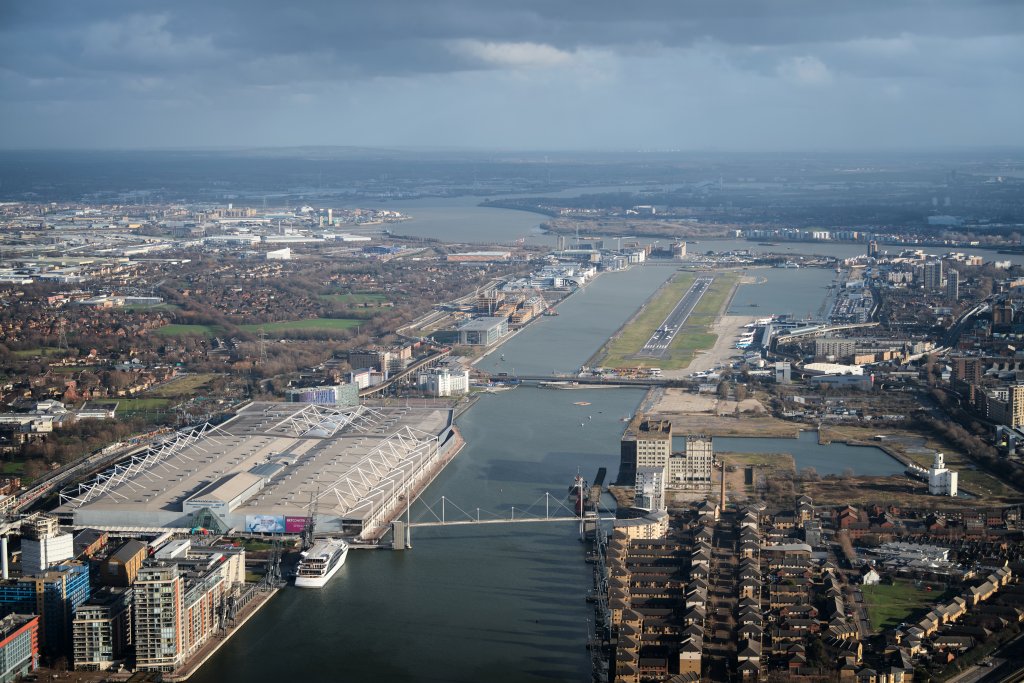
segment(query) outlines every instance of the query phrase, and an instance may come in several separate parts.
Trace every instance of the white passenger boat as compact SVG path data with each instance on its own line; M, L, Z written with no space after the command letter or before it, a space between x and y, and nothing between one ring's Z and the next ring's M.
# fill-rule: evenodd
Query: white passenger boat
M303 556L298 565L295 582L295 587L312 588L322 588L344 564L350 547L343 539L327 538L317 541Z

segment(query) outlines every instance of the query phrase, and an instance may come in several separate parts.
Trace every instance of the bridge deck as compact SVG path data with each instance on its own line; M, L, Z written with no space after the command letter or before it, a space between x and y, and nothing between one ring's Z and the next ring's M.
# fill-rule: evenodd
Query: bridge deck
M510 519L488 519L474 520L476 519L418 522L412 522L408 526L414 528L465 525L499 524L520 523L555 522L579 522L581 518L577 516L565 516L563 517L541 517L537 518L529 517ZM602 521L614 521L614 517L605 517L601 518L587 517L582 521L591 522L599 519Z

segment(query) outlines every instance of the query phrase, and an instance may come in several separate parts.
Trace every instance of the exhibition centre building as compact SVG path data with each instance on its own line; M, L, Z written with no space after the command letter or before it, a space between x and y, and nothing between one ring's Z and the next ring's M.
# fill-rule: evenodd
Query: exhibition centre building
M62 491L57 515L77 526L101 528L146 527L279 534L300 533L314 513L317 531L336 532L357 540L377 539L442 468L462 443L452 423L452 411L445 407L334 407L325 405L263 402L249 404L227 422L179 431L170 438L142 449L120 464L89 481Z

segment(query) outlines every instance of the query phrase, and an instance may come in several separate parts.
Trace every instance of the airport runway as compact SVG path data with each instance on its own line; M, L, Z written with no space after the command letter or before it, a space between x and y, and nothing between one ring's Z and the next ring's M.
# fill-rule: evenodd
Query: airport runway
M665 356L675 337L713 281L715 276L703 276L698 278L682 297L660 326L652 335L637 355L639 357L660 358Z

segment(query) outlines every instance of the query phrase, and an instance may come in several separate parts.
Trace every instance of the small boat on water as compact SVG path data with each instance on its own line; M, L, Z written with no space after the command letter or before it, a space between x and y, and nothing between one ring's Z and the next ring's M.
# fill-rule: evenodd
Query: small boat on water
M316 541L312 547L304 553L296 571L295 586L301 588L322 588L337 572L345 562L350 547L344 540L336 538L324 538Z

